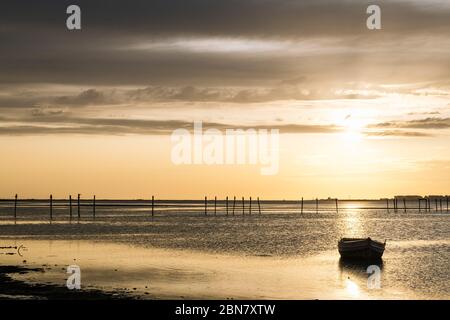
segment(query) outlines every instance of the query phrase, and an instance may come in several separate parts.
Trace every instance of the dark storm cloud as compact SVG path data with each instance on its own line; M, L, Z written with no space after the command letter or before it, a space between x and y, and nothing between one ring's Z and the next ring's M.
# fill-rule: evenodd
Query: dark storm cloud
M357 0L306 0L302 1L280 0L210 0L94 1L19 1L4 3L0 14L0 83L58 83L92 85L158 84L183 85L206 84L227 85L241 83L273 82L305 76L315 76L317 81L332 78L353 77L369 64L377 64L377 72L371 72L372 79L387 75L402 77L409 66L426 63L427 70L434 70L434 59L440 63L439 75L418 72L425 79L437 76L447 78L450 64L449 52L425 53L404 52L410 46L403 41L410 36L433 36L448 37L450 24L450 11L446 5L421 4L417 1L375 1L382 6L383 30L377 33L369 31L365 28L366 8L373 1ZM315 40L325 38L339 39L335 47L343 47L344 51L323 53L320 49L308 55L294 55L280 51L272 54L252 52L243 53L188 51L168 47L160 50L135 49L134 45L141 43L170 43L173 39L211 38L209 37L285 41ZM65 27L65 7L75 3L82 7L82 31L68 32ZM404 53L390 52L391 48L397 48ZM377 51L388 43L381 53Z
M443 26L448 26L449 8L444 1L396 1L342 0L187 0L135 0L126 2L117 0L37 1L20 1L11 1L4 5L1 16L7 30L15 28L33 30L58 30L65 19L65 8L71 4L77 4L82 8L83 20L86 32L90 32L120 35L145 36L149 35L167 37L193 35L218 36L277 37L334 36L362 34L367 32L365 25L366 9L369 4L377 4L382 6L385 26L395 32L426 32L441 30Z

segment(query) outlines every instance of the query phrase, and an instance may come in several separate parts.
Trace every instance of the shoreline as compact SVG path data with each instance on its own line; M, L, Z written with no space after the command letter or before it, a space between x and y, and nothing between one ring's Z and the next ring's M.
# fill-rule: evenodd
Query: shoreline
M45 272L44 268L31 268L18 266L4 265L0 265L0 300L113 300L136 299L135 297L122 293L113 293L97 289L92 289L70 290L66 287L54 284L36 283L29 283L25 281L14 279L13 274L27 274L35 272Z

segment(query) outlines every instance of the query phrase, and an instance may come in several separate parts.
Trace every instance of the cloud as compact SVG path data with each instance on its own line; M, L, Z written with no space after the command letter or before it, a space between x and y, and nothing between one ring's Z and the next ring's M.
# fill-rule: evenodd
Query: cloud
M369 131L365 132L365 135L370 136L387 137L391 136L398 137L431 137L435 135L433 135L428 133L413 131L392 130L385 130L381 131Z
M369 78L374 82L383 80L398 81L409 81L413 75L417 81L448 79L450 71L449 38L450 10L444 2L427 1L426 5L416 1L378 1L382 8L383 32L370 32L365 25L367 7L372 1L350 0L337 1L333 0L298 1L282 0L190 0L187 6L185 0L170 0L135 1L126 4L117 0L108 0L107 11L103 1L76 1L82 9L82 32L69 32L65 26L65 8L73 2L45 0L37 2L19 1L6 2L0 12L2 27L0 31L0 84L50 83L73 84L95 87L105 85L225 86L236 85L266 85L306 77L311 81L322 82L353 80L358 77ZM278 47L273 43L286 44Z
M95 89L88 89L74 96L62 96L54 98L54 103L60 105L79 106L98 105L105 104L113 102L113 100L109 98L101 92Z
M113 118L85 118L66 116L61 113L56 116L52 115L26 118L16 118L2 119L3 123L0 127L0 134L5 135L32 135L55 134L82 134L115 135L136 134L143 135L165 135L170 134L175 130L181 128L193 130L193 122L177 120L159 120L137 119ZM241 130L253 129L257 130L264 129L268 130L277 129L284 134L288 133L303 134L328 134L342 131L340 127L332 125L291 124L257 125L251 126L209 122L203 122L203 126L204 130L211 128L222 130L231 129L243 129Z
M393 128L416 129L445 129L450 128L450 118L429 117L429 118L420 119L407 121L393 121L380 123L369 126L375 128Z

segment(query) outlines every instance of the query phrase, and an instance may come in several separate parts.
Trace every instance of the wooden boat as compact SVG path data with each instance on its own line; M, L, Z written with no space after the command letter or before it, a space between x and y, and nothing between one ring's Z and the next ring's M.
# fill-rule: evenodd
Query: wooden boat
M342 258L347 259L355 259L376 260L381 259L385 249L386 241L384 243L377 241L373 240L369 237L370 238L342 238L338 243L338 249L340 254Z

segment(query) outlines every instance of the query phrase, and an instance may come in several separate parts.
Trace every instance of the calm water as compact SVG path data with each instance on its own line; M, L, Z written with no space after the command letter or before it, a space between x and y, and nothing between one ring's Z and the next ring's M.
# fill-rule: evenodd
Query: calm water
M160 297L290 298L450 298L450 224L445 202L442 211L436 211L433 202L431 212L418 211L418 202L407 202L405 214L402 202L398 212L386 211L386 201L340 201L337 213L334 201L320 201L318 212L313 201L305 202L303 215L298 202L261 202L262 215L259 215L256 201L252 203L252 215L249 215L249 202L245 203L243 216L241 200L237 202L232 216L233 201L230 200L228 217L224 202L219 202L215 217L213 200L208 203L208 216L204 216L204 202L157 202L155 217L151 218L151 207L148 202L115 202L97 201L96 216L94 221L92 206L87 202L82 203L80 222L77 218L77 208L74 201L72 222L69 218L69 210L65 202L54 202L53 223L49 223L48 202L19 202L17 221L12 220L13 212L12 204L7 202L0 203L0 239L2 246L12 242L27 245L28 264L44 264L50 260L56 264L70 264L75 257L86 265L88 285L115 288L136 288L136 294L143 295L146 290ZM342 265L336 247L341 236L367 236L387 242L382 269L382 289L369 291L366 285L367 277L365 265ZM122 270L121 276L99 276L99 271L102 267L104 274L111 275L117 269ZM0 261L4 264L19 258L0 256ZM53 272L53 278L63 276Z

